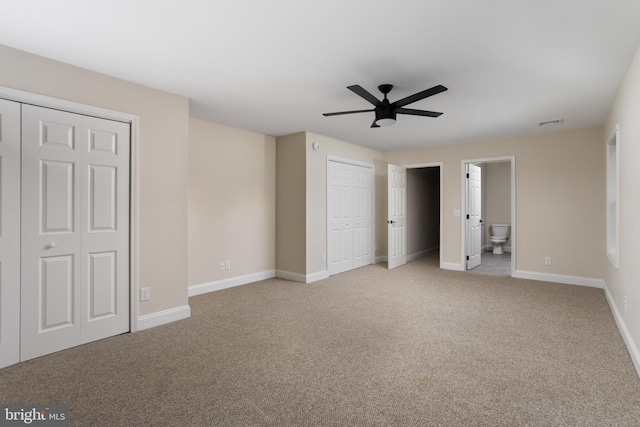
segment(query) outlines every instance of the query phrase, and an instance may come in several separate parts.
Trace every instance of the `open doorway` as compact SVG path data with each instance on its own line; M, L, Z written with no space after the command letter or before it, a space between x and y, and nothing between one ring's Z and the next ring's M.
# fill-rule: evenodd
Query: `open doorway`
M406 202L407 224L407 262L420 258L427 257L439 266L441 256L440 252L442 235L441 219L442 215L442 168L440 163L420 165L407 167L407 189Z
M506 157L466 160L462 162L462 209L461 228L462 264L465 270L500 275L512 275L515 270L515 236L516 232L515 195L515 157ZM475 182L467 171L471 168L479 171L479 182Z

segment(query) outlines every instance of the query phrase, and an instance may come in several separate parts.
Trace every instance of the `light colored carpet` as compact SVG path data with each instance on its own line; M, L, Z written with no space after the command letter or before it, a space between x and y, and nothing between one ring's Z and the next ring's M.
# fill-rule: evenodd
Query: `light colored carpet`
M384 264L365 267L308 285L273 279L191 298L192 318L164 326L95 342L0 370L0 403L70 403L72 425L89 426L477 426L640 426L640 382L611 314L602 290L486 275L439 270L432 255L388 272Z

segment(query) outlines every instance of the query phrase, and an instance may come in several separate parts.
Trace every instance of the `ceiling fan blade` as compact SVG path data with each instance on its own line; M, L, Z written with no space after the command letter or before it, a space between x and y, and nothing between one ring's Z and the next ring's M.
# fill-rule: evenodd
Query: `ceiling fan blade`
M329 116L341 115L358 113L369 112L375 111L375 109L369 109L367 110L356 110L339 112L325 113L323 113L323 115L328 117Z
M398 107L402 107L409 104L413 103L425 98L435 95L444 91L448 90L447 88L441 85L437 85L429 89L419 92L415 94L399 100L393 103Z
M375 119L372 123L371 128L379 128L380 126L376 124L376 120Z
M372 105L377 106L377 104L381 102L373 95L360 86L358 85L351 85L353 86L348 86L347 88L366 100L372 104Z
M396 111L397 114L415 115L417 116L438 117L444 113L440 112L437 112L421 110L404 108L397 108Z

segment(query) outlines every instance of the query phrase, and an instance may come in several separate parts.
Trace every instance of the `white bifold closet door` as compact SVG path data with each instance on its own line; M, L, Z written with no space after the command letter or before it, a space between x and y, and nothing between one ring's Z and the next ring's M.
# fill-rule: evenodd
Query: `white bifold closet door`
M22 114L21 304L20 360L25 360L99 339L129 331L129 163L130 137L128 124L23 104Z
M373 207L373 173L373 169L335 161L329 161L328 174L328 270L330 275L340 273L372 263Z

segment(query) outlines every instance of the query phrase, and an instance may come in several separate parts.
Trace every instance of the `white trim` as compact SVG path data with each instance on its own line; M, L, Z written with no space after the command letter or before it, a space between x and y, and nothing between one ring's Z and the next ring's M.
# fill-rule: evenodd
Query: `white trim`
M275 277L275 270L269 270L260 272L216 281L188 286L188 296L190 297L221 290L246 284L268 279Z
M522 270L516 270L512 276L512 277L516 278L533 280L581 286L604 289L604 280L601 279L584 277L555 274L542 273Z
M375 263L384 263L388 262L388 256L386 255L380 255L375 258Z
M414 169L434 167L439 167L439 201L440 209L439 216L440 214L439 223L439 250L440 268L444 268L442 260L443 259L444 237L443 219L444 207L443 199L444 195L444 181L443 176L444 162L431 162L429 163L425 163L402 165L405 169Z
M306 282L304 283L311 283L329 278L330 277L327 269L323 271L320 271L306 275Z
M284 270L278 270L280 269L276 270L276 277L279 278L286 280L298 282L302 283L306 283L306 275L304 274L292 272Z
M434 251L439 249L439 247L434 247L428 249L413 253L407 256L407 262L409 262L420 258L423 257L430 252Z
M626 345L631 358L637 373L640 377L640 352L631 335L622 316L618 310L614 300L605 282L604 284L604 290L606 298L615 321Z
M190 306L185 304L184 306L172 308L170 309L141 316L137 320L138 331L151 328L176 321L185 319L191 317Z
M374 172L374 176L375 174L375 168L374 164L354 160L346 158L344 158L332 155L328 155L326 156L327 162L332 161L345 164L362 167L372 169Z
M467 159L461 160L461 197L460 234L461 238L460 247L462 266L466 265L465 258L466 260L466 202L465 197L466 179L466 164L504 162L509 161L511 166L511 229L509 241L511 249L516 247L516 234L517 229L516 224L516 158L514 154L509 156L502 156L485 158L471 159ZM512 250L510 274L513 278L516 271L516 252ZM463 271L467 271L463 267Z
M137 297L139 293L139 116L132 114L74 102L6 87L0 85L0 98L33 105L111 120L122 122L130 124L130 151L130 237L130 327L131 333L139 329L138 321L139 303Z
M0 86L0 98L47 108L85 115L117 121L129 123L138 118L137 115L94 106L37 94L11 88Z
M330 277L328 271L326 270L313 273L307 275L283 270L276 270L276 277L281 279L293 281L306 284L311 283L328 278Z
M454 263L441 261L440 264L440 268L443 269L457 271L465 271L464 266L463 264Z

